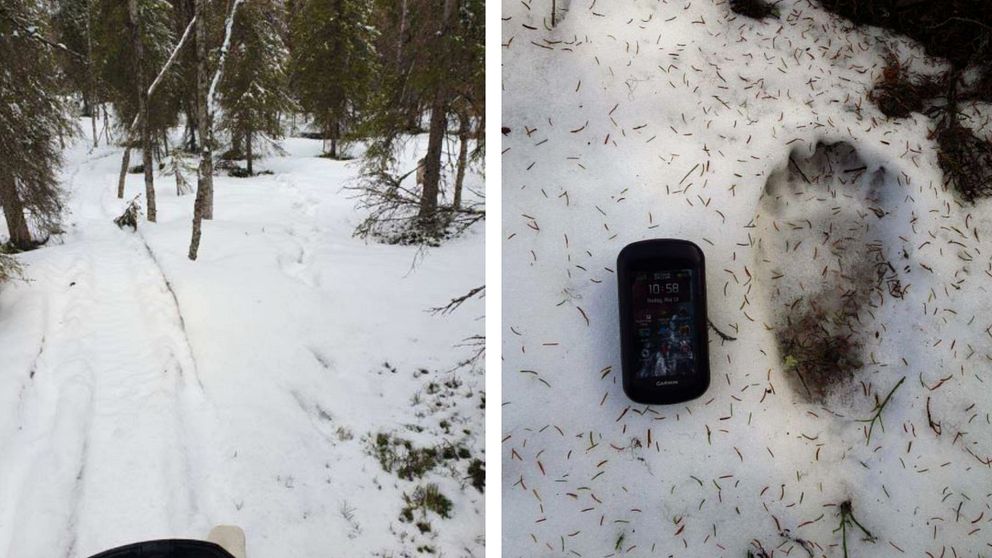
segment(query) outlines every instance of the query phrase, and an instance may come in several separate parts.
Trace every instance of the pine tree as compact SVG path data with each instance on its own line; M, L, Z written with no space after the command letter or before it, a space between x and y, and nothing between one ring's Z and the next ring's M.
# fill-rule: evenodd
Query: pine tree
M294 47L291 55L292 83L302 107L320 127L324 137L331 141L328 155L338 157L338 144L367 102L376 73L375 39L377 34L371 24L372 4L366 0L312 0L294 7L296 13L291 22L292 43Z
M36 0L6 0L0 6L0 163L0 198L9 233L9 244L17 249L30 249L35 245L30 226L32 221L39 233L48 234L57 231L62 210L61 193L56 177L61 164L61 147L63 138L75 131L64 101L50 92L58 90L60 75L54 51L59 47L46 39L52 33L47 18L47 3Z
M244 148L248 174L253 175L253 158L259 134L265 134L275 138L283 135L281 114L295 108L287 90L286 63L289 54L283 42L284 14L279 0L250 0L237 12L232 33L232 42L225 71L219 87L219 99L222 112L219 128L229 133L234 144Z

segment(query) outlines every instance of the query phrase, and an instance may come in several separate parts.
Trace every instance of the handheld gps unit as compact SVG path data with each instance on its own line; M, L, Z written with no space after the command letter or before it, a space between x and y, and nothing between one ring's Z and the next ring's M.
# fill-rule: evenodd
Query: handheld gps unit
M619 254L617 264L623 390L635 402L651 404L666 404L686 401L701 396L709 386L710 376L708 353L704 255L698 246L689 241L672 239L653 239L628 244Z

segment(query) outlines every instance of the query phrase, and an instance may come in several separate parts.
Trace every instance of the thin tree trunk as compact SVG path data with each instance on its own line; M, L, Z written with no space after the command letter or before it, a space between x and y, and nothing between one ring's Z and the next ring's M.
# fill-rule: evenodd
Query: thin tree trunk
M339 132L339 125L336 121L332 126L330 134L331 143L330 156L336 159L337 157L337 144Z
M403 46L406 39L407 25L408 9L407 4L408 0L402 0L400 16L400 22L399 35L397 45L396 65L398 71L402 69L403 51Z
M470 117L461 110L459 113L459 149L453 199L453 207L456 211L461 209L463 184L466 172L468 148L469 136L469 125Z
M21 249L29 249L32 245L32 238L24 214L23 205L16 188L16 182L9 176L0 178L0 198L10 237L10 243L14 246Z
M425 157L425 179L419 207L418 220L421 226L426 229L433 228L436 224L436 217L440 187L441 163L442 147L446 123L446 111L443 86L439 86L439 90L435 92L432 110L427 153Z
M436 86L431 105L431 115L427 153L425 157L425 180L418 215L418 225L425 230L435 229L437 225L437 210L440 188L442 148L447 125L447 85L442 79ZM453 17L457 8L458 0L445 0L442 23L442 30L436 39L440 41L444 40L450 35ZM436 47L442 49L441 63L443 68L446 57L443 43Z
M117 195L119 199L123 198L128 167L130 162L131 148L130 142L127 142L121 164L121 170L119 176Z
M209 130L208 97L209 79L207 75L207 32L206 25L199 24L196 30L197 88L197 126L200 138L200 151L201 155L198 173L196 198L194 204L192 236L188 254L189 260L196 260L201 236L201 228L207 202L207 192L212 189L213 166L210 141L211 135ZM207 0L196 0L196 14L200 22L204 21Z
M128 9L129 21L132 31L132 44L135 74L137 78L138 112L143 121L141 126L144 175L147 214L148 222L155 222L157 217L155 201L152 141L149 119L148 94L145 83L144 58L141 24L138 13L137 0L128 0Z
M108 146L111 144L110 130L109 121L109 115L105 104L101 103L102 110L104 123L103 132L105 136L105 140Z
M253 164L252 131L250 125L247 132L245 139L246 147L247 167L247 171L249 176L253 176Z
M191 153L194 153L198 151L197 137L198 125L198 119L196 113L196 107L194 106L187 111L187 136L188 140L186 146L186 150Z
M95 67L92 54L92 39L90 21L91 7L87 1L86 9L87 11L85 29L87 41L87 74L89 85L89 90L88 94L90 98L91 122L93 138L93 145L94 149L98 147L98 136L96 120L98 113L98 107L94 106L97 100L96 90Z
M97 111L94 111L91 116L91 122L93 141L93 146L94 148L98 147L98 134L96 121L97 117Z

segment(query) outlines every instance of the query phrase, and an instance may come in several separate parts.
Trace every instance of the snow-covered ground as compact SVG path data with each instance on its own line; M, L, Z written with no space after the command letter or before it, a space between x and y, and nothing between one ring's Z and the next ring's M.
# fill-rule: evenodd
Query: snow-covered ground
M256 161L255 169L274 173L249 179L216 177L215 220L205 223L198 262L186 259L194 195L178 197L172 176L158 176L158 224L142 221L136 234L111 222L126 205L114 196L121 149L102 147L90 152L84 139L67 148L63 175L68 197L65 232L40 249L18 256L27 277L0 288L0 555L22 558L49 556L84 557L120 544L155 538L202 538L214 524L238 524L247 532L249 556L414 556L430 550L444 556L482 556L485 498L468 477L472 459L484 459L483 371L457 366L472 350L456 346L467 336L483 333L483 303L475 298L446 317L427 312L483 283L483 227L420 255L415 247L381 245L352 238L353 226L362 218L344 187L358 173L355 164L319 158L320 141L291 139L283 142L290 155ZM386 453L402 462L407 450L438 448L438 458L404 479L380 465L375 439L390 441ZM452 502L450 518L416 508L412 522L400 520L407 496L432 483ZM128 175L126 201L144 191L142 175ZM471 174L468 185L481 191L482 176ZM430 523L426 533L415 522Z
M503 4L503 226L503 547L505 556L931 556L992 556L992 298L992 204L965 205L944 188L927 117L887 120L866 97L891 48L920 73L940 68L917 48L879 29L858 29L805 0L778 1L781 18L757 21L733 15L726 1L557 1L563 16L550 28L551 0L506 0ZM733 342L710 333L711 385L704 397L685 404L657 407L632 404L620 389L615 264L618 251L630 241L675 236L697 242L707 254L709 317ZM779 348L809 313L810 300L833 312L852 307L860 319L852 350L861 365L849 375L829 375L806 389ZM863 421L898 384L882 413L884 428ZM843 503L874 540L850 521L840 530Z

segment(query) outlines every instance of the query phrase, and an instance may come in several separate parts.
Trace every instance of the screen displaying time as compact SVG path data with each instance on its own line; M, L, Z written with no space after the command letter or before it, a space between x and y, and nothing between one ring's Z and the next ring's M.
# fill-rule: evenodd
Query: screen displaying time
M637 345L636 350L637 360L635 378L639 380L648 380L656 383L667 380L675 381L695 373L695 314L693 300L693 269L676 269L660 271L639 271L634 273L632 289L632 317Z

